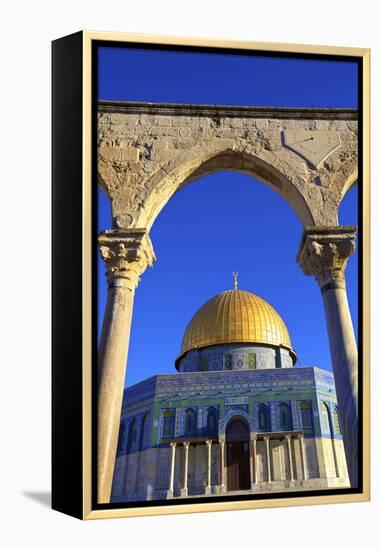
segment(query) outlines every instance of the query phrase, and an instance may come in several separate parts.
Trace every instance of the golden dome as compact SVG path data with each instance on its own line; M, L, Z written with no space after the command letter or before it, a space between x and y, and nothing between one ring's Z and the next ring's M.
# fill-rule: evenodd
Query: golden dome
M295 363L296 358L285 323L275 309L267 302L255 294L241 290L228 290L217 295L205 303L195 314L186 328L182 342L180 356L193 349L219 344L240 343L252 343L286 347L290 352Z

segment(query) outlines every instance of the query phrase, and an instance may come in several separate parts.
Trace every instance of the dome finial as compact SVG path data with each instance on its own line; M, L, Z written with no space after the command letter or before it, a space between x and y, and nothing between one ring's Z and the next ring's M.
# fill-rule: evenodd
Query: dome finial
M234 271L236 272L233 272L234 282L234 290L237 290L238 286L238 272Z

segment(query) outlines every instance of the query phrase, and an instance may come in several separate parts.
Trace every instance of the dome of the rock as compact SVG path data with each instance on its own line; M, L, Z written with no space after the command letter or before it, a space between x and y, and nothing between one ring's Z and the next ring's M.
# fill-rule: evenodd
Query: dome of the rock
M182 342L180 356L191 350L219 344L241 343L260 344L287 348L295 359L296 358L286 325L276 310L266 301L260 297L250 292L242 290L228 290L217 295L205 303L195 314L186 328Z

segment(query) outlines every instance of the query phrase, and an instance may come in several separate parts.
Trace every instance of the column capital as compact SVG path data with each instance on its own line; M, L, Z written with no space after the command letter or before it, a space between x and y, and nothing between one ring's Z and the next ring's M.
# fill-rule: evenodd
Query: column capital
M313 275L319 283L322 293L330 288L345 288L345 270L348 258L355 252L355 240L357 228L354 226L325 226L319 227L305 227L296 260L305 275Z
M206 444L209 448L212 444L212 440L206 440Z
M98 238L98 242L101 256L105 262L107 270L107 279L109 285L124 286L133 291L138 285L140 275L145 271L147 267L151 267L156 259L148 233L146 229L131 229L126 231L116 230L107 230L101 233Z
M264 435L263 438L265 441L269 441L270 440L270 436L268 435Z
M190 442L189 441L185 441L184 443L183 441L183 445L186 449L187 448L190 446Z
M286 434L285 437L287 441L290 441L292 436L291 434Z
M173 448L175 448L177 444L176 442L170 442L170 446Z

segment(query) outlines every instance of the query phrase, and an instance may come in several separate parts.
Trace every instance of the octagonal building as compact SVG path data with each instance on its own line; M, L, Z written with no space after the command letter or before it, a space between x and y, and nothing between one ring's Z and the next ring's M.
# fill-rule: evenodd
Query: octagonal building
M185 331L179 354L175 362L177 373L153 376L126 389L124 395L112 496L112 502L157 500L229 494L285 492L350 486L348 477L333 376L331 372L315 367L296 367L297 356L284 321L271 304L253 293L235 289L220 293L208 301L194 314Z

